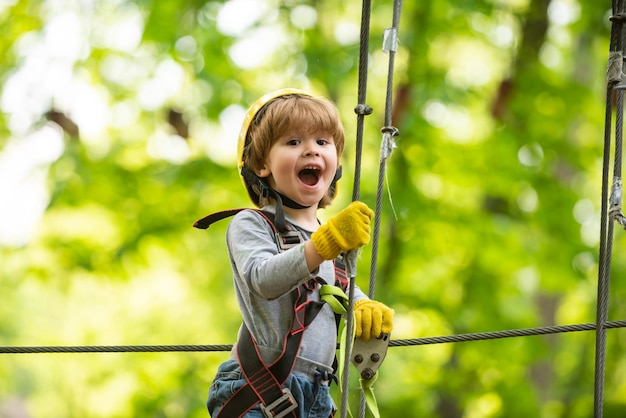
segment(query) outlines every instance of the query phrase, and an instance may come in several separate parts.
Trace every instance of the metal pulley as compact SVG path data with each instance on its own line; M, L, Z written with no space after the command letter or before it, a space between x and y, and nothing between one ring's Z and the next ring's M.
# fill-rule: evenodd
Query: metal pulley
M390 334L382 334L380 337L371 339L366 341L361 338L355 338L352 351L351 362L359 372L362 379L369 380L373 378L385 358L390 341Z

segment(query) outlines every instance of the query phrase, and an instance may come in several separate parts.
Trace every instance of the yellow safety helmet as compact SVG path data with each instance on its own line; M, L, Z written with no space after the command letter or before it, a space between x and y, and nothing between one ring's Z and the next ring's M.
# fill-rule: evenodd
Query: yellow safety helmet
M250 198L255 205L261 207L260 198L262 196L266 197L269 195L280 200L288 205L297 208L305 208L283 195L277 195L277 192L269 188L265 181L261 179L254 173L245 166L245 158L244 154L246 146L251 139L248 134L250 126L259 112L266 104L279 97L291 95L300 95L312 97L314 96L305 91L293 88L285 88L270 92L262 96L253 103L246 112L242 125L238 139L238 170Z
M251 125L257 115L266 104L279 97L291 95L298 95L310 97L315 97L311 94L302 90L291 88L286 88L270 92L262 96L253 103L246 112L238 138L238 170L250 198L257 207L261 207L261 197L270 197L276 199L276 210L274 223L278 231L282 233L286 231L284 215L282 204L295 209L307 208L301 205L278 192L274 190L267 184L266 180L259 177L245 165L244 153L248 144L251 139L248 132ZM241 209L235 209L213 213L197 221L194 226L204 230L216 221L232 215ZM332 200L336 194L336 184L340 177L342 172L341 167L338 167L328 193Z
M305 207L270 188L263 179L260 178L245 165L245 158L244 153L250 140L249 131L251 125L257 115L263 107L273 100L282 96L297 95L311 97L315 96L303 90L292 88L284 88L267 93L262 96L253 103L246 112L238 138L238 170L250 198L255 205L259 207L261 206L260 200L261 196L265 197L270 196L279 201L279 207L283 203L292 208L301 209ZM337 171L329 192L330 197L334 198L336 194L336 183L341 176L341 166Z
M259 98L250 106L245 115L239 135L238 140L238 147L237 151L238 159L238 169L240 172L244 164L244 150L248 136L249 127L259 111L268 103L274 99L283 96L297 94L312 97L312 95L305 91L293 88L286 88L267 93Z

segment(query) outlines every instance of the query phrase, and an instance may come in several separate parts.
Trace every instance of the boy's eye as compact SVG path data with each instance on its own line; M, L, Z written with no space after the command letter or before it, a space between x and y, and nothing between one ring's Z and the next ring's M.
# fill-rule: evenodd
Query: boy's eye
M290 145L298 145L300 141L296 138L291 138L293 139L288 140L287 144Z

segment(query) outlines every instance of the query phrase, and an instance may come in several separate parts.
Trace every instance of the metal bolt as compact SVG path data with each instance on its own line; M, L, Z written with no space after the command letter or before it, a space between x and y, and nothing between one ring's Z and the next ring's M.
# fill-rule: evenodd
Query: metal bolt
M374 362L378 362L380 359L380 355L377 353L373 353L371 356L371 360Z
M363 361L364 360L362 355L361 354L357 354L354 359L356 363L362 363Z
M361 376L363 379L368 380L372 379L374 377L375 373L371 368L367 368L362 371Z

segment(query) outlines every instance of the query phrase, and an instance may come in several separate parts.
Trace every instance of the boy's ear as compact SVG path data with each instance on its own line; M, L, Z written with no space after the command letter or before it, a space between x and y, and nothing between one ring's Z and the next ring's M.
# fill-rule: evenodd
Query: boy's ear
M258 177L263 178L268 176L272 173L271 172L269 168L266 164L262 168L255 170L255 173Z

